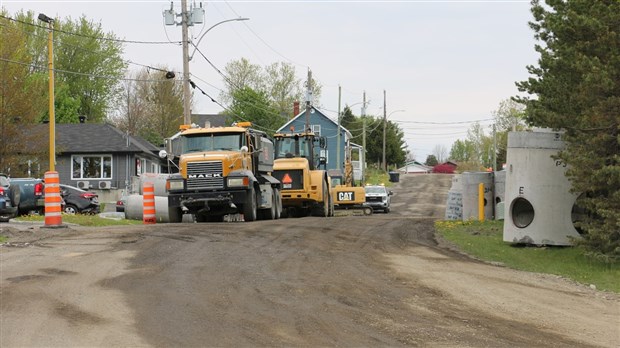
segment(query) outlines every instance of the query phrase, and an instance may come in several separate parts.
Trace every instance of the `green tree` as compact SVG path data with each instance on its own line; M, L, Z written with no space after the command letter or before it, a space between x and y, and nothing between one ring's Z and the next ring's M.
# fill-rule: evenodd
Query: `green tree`
M60 84L55 87L54 91L55 99L55 121L58 123L79 123L79 118L80 100L72 96L69 89L67 84ZM46 119L48 118L48 114L46 114Z
M340 122L341 126L348 129L354 127L356 127L358 124L356 116L353 113L350 107L347 104L343 110L341 115Z
M295 67L291 64L281 62L277 62L270 65L265 68L264 77L265 84L264 88L272 103L272 105L283 117L288 119L293 114L293 103L298 100L303 93L301 87L301 80L295 76Z
M262 73L260 65L252 64L247 58L242 58L239 60L234 60L227 63L224 69L225 75L225 88L220 93L220 98L223 102L228 104L232 102L234 92L247 87L253 90L264 90L264 85L262 77Z
M156 67L156 73L152 73L146 68L130 76L131 78L123 84L123 103L119 104L119 112L110 119L120 129L132 135L138 135L156 145L163 144L164 139L173 135L179 130L179 125L183 124L183 96L181 80L177 79L166 79L163 71L168 71L167 67Z
M474 147L470 140L461 140L459 139L454 142L451 148L450 153L450 159L451 159L457 162L468 162L473 161L475 156L475 152Z
M89 122L103 122L113 107L122 90L119 86L127 65L122 59L122 44L114 34L104 32L100 23L93 22L84 16L74 21L70 18L64 19L57 19L53 22L55 85L62 93L57 93L55 97L56 104L62 111L59 121L77 123L79 115L86 116ZM32 65L37 67L36 72L47 73L48 51L47 47L48 37L48 29L37 21L33 11L18 13L15 17L24 24L20 24L22 31L27 34L25 50L30 53ZM39 119L48 119L48 113L46 109ZM69 111L73 112L77 105L77 113L70 115L65 113Z
M270 106L273 109L280 115L283 120L286 120L293 116L293 103L298 100L303 104L305 100L306 86L307 81L301 79L297 77L295 68L292 64L283 62L277 62L265 67L250 63L245 57L238 60L233 60L226 64L225 71L225 87L220 93L220 99L227 104L234 104L234 95L242 95L244 93L238 94L234 93L247 87L256 92L262 93L266 96ZM313 99L313 105L318 106L322 88L319 82L313 78L310 82Z
M87 117L90 122L103 122L106 118L114 103L121 94L120 83L126 69L126 65L122 58L122 45L114 34L104 32L100 23L94 23L83 16L74 22L69 19L60 22L55 45L56 60L55 65L56 69L74 72L57 74L57 81L65 84L68 89L68 97L79 100L79 106L78 113Z
M502 168L503 163L506 163L507 147L507 138L508 132L513 130L520 131L526 129L524 106L511 99L507 99L500 102L497 110L493 111L495 130L495 139L497 150L496 157L497 159L496 168Z
M47 71L41 72L31 69L32 56L28 50L29 37L24 25L0 17L0 70L0 172L8 173L11 169L11 174L20 176L26 174L17 170L25 159L38 159L41 163L45 160L48 148L42 139L23 133L24 125L30 125L35 123L39 120L42 110L47 110L48 98ZM0 11L3 16L9 16L6 12ZM29 152L29 156L24 156L24 152ZM26 148L24 144L32 145Z
M590 1L586 0L550 1L543 5L537 0L532 2L533 21L529 26L534 30L536 39L542 42L534 47L540 55L537 66L528 66L530 79L517 83L519 90L529 95L514 99L526 105L526 120L532 125L564 130L564 139L568 145L557 157L568 164L567 176L572 183L574 191L583 193L583 198L579 203L590 213L581 226L585 233L581 242L590 252L611 261L620 259L620 1L612 0Z
M286 121L270 103L267 94L263 91L256 91L248 87L244 87L233 92L232 98L233 102L229 109L224 112L228 117L228 122L231 123L237 121L250 121L255 127L268 133L272 134Z
M359 117L355 116L351 113L355 119L351 120L348 116L344 117L345 122L341 124L352 133L352 137L351 141L357 144L363 145L364 122L365 122L366 142L366 159L367 163L375 163L379 166L383 158L383 117L375 117L368 115ZM392 166L403 166L407 157L406 144L403 131L400 128L397 123L388 121L386 125L386 162ZM345 115L349 114L348 113L345 107Z
M432 155L428 155L426 161L425 160L425 165L430 166L435 166L439 163L436 157L437 156L430 154Z

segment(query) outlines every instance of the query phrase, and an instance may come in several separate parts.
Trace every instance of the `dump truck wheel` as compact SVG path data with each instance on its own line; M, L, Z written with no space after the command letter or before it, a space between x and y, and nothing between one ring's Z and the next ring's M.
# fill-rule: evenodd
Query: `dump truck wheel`
M276 210L275 219L280 219L282 212L282 202L280 192L278 189L274 189L274 195Z
M245 203L243 207L244 221L255 221L257 218L257 214L256 193L253 186L248 191Z

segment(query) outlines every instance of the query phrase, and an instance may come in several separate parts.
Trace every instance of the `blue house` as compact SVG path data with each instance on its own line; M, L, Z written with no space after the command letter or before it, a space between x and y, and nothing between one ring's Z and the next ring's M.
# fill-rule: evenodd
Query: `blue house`
M322 153L321 156L327 158L327 169L343 169L345 160L345 151L352 136L348 130L340 125L340 166L337 165L338 161L338 124L316 108L312 106L309 117L309 122L310 130L319 136L324 137L327 141L327 146L326 153ZM306 111L305 109L277 130L278 133L290 133L292 128L294 132L298 133L303 132L306 124Z

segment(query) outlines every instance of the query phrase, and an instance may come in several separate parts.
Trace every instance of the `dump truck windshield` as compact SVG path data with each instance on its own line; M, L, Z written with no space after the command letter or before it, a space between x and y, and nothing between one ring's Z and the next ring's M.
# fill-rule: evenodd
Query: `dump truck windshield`
M221 150L224 151L239 151L244 144L244 138L242 133L209 133L207 134L194 134L183 136L182 144L183 154L192 152L215 151Z

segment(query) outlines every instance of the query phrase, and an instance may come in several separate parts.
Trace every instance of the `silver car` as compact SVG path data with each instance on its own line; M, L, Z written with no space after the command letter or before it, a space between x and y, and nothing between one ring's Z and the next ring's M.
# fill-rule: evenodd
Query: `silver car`
M389 214L390 208L391 198L390 196L394 193L382 185L369 185L365 186L366 198L366 203L374 209L372 210L378 210Z

